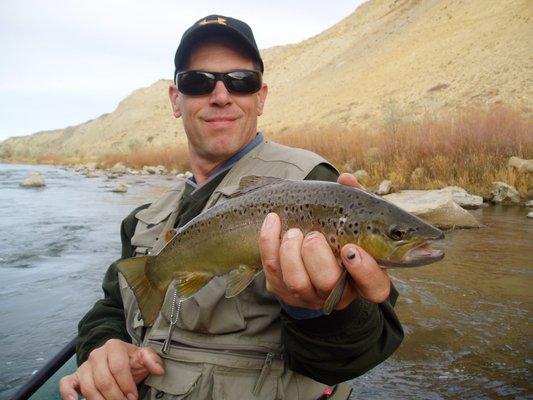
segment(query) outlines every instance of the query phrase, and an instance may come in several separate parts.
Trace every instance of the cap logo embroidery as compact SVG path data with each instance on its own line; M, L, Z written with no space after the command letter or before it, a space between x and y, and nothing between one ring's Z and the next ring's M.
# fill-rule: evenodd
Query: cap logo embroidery
M214 24L212 23L223 25L227 25L226 20L225 18L217 17L217 19L209 20L205 19L199 22L198 25L199 25Z

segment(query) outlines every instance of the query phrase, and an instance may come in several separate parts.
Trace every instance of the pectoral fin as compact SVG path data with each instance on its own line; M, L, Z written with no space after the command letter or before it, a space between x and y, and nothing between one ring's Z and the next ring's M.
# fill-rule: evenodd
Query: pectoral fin
M342 297L347 277L347 270L345 269L340 277L337 282L334 288L326 300L323 308L324 314L329 315L333 311L334 307L338 304Z
M176 290L176 294L178 298L183 299L189 298L193 295L208 283L213 277L213 275L208 273L194 272L174 272L174 283Z
M227 282L226 292L225 297L228 298L234 297L244 290L253 280L256 276L262 272L262 269L257 267L252 267L245 265L241 265L236 269L232 270L229 274Z

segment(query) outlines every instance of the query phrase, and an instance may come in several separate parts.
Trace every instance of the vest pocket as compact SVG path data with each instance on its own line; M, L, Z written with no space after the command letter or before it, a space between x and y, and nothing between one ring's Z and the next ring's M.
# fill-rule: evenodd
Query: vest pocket
M173 361L164 363L165 374L161 376L150 375L144 383L150 388L145 399L156 400L171 400L186 399L195 389L202 373L201 367L197 367L191 364L181 363Z
M213 373L213 392L212 396L213 400L232 400L236 399L265 400L272 400L277 398L277 386L278 376L275 374L269 374L264 380L258 393L254 397L253 390L257 383L260 371L254 373L234 370L230 371L220 370L215 369Z

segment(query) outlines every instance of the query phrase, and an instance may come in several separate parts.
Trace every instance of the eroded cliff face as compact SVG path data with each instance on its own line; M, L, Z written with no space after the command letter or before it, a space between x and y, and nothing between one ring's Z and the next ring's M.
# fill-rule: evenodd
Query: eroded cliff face
M327 30L301 43L267 49L262 52L266 67L265 81L269 84L269 94L264 115L260 119L260 129L267 133L288 131L309 126L356 126L371 127L386 123L389 119L411 120L445 111L452 111L469 106L485 106L500 102L517 108L527 116L531 116L533 77L533 3L529 0L373 0L364 4L344 20ZM167 96L168 80L161 80L146 88L138 89L120 103L115 111L77 126L6 140L0 144L0 153L33 157L45 154L87 157L113 152L127 152L148 146L161 147L186 141L181 123L173 118Z

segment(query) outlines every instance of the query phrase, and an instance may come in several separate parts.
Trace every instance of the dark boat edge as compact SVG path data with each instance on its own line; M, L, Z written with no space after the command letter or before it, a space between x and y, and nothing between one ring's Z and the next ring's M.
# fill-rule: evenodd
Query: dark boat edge
M11 399L12 400L27 400L58 370L74 355L78 338L75 337L41 368L19 389Z

